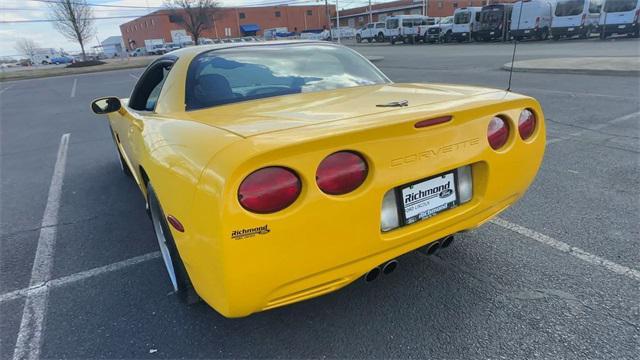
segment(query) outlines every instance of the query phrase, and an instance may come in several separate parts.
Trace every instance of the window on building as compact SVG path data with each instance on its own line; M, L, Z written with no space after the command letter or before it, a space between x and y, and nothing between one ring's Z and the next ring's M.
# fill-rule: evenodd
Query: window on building
M312 16L312 10L307 10L306 13L307 16Z
M458 3L457 2L453 2L453 8L457 8L458 7Z
M279 11L275 11L275 17L281 17L281 12Z
M183 18L181 15L173 14L171 15L169 15L169 21L172 23L180 23L184 22Z
M151 19L151 25L153 26L155 24L154 19Z
M439 8L443 8L443 1L438 1L437 6Z
M239 14L239 18L241 19L245 19L246 17L245 13L241 12Z

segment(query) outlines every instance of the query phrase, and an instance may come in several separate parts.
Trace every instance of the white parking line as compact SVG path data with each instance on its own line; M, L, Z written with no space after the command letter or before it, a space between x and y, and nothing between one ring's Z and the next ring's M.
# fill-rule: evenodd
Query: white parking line
M10 88L14 86L12 83L11 85L9 85L6 87L2 89L0 89L0 94L1 94Z
M76 93L77 82L77 78L75 79L74 79L70 95L70 98L74 98Z
M43 285L32 286L25 288L16 290L0 295L0 303L17 299L25 296L29 296L44 291L45 288L51 289L70 284L86 279L98 276L107 273L120 270L140 263L155 259L160 257L160 252L152 252L146 254L128 259L115 263L69 275L64 277L48 281Z
M640 271L618 264L603 258L599 257L581 249L570 245L561 241L522 226L510 222L500 218L494 218L489 222L525 236L531 239L554 248L562 252L566 253L590 264L602 267L614 273L625 276L640 282Z
M568 135L557 138L551 139L547 141L547 145L555 143L573 138L578 136L588 131L597 131L611 125L629 120L635 117L640 117L640 111L629 114L607 121L601 123L588 129L583 129L572 133Z
M51 181L46 205L41 225L35 257L32 268L31 278L29 288L40 287L50 280L56 236L58 213L65 170L70 133L62 135L53 174ZM35 292L27 297L24 307L22 318L14 352L13 359L35 359L39 358L42 328L45 314L48 295L48 288L44 286L43 291Z
M140 77L133 74L129 73L129 76L135 79L136 80L140 79L138 78Z

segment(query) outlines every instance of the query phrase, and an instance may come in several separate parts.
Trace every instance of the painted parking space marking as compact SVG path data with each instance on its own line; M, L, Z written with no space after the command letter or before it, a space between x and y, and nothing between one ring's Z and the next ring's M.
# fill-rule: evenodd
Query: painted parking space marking
M621 116L608 121L603 122L597 125L587 129L583 129L569 134L561 137L551 139L547 141L547 145L555 143L577 137L588 131L597 131L605 128L611 125L622 122L630 120L636 117L640 117L640 111Z
M586 251L532 230L500 218L495 218L489 221L494 224L524 236L528 238L549 246L569 255L573 256L590 264L601 267L611 272L622 275L640 282L640 271L618 264L590 253Z
M56 162L49 189L47 201L42 220L29 286L31 288L43 287L43 291L35 292L26 299L13 357L14 360L21 359L35 359L39 358L42 328L43 326L48 295L48 288L44 285L50 278L52 269L58 219L58 210L59 210L69 142L70 134L66 133L61 138Z
M12 84L10 85L9 85L2 89L0 89L0 94L1 94L9 89L15 85Z
M107 273L121 270L144 262L156 259L160 257L160 252L156 251L114 263L73 274L56 279L51 280L43 284L38 284L38 285L16 290L0 295L0 303L17 299L39 293L45 290L45 288L51 289L71 284Z
M140 79L139 78L139 76L137 76L131 73L129 73L129 76L136 80Z
M71 88L70 98L74 98L76 93L77 83L77 78L75 78L73 82L72 89Z

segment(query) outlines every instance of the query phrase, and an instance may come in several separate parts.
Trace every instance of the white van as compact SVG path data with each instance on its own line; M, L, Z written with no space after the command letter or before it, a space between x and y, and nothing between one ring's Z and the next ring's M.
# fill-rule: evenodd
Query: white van
M550 33L551 24L556 4L554 0L524 0L514 3L511 18L510 32L512 37L517 40L525 38L535 38L539 40L546 40ZM522 14L519 12L522 8Z
M364 40L368 41L370 43L374 40L377 42L384 42L386 37L386 29L385 22L376 22L374 23L369 23L364 26L356 31L356 41L359 43Z
M615 34L626 34L637 38L640 37L640 0L605 0L605 2L600 17L601 38L605 38L610 35Z
M385 18L387 35L392 45L399 41L406 43L412 43L419 39L419 27L430 25L435 22L433 18L431 18L432 23L429 25L429 20L426 16L418 15L398 15Z
M419 32L422 39L424 43L437 43L435 42L447 43L451 40L452 36L453 22L453 16L448 16L436 20L434 25L423 26L419 27Z
M459 8L454 11L453 19L454 18L452 30L452 39L459 42L466 41L470 41L473 37L473 33L476 27L476 25L480 20L481 7L468 7L464 8Z
M604 0L557 0L556 6L552 20L551 33L553 39L557 40L563 37L570 38L576 36L583 38L589 38L591 34L599 31L598 26L600 13Z

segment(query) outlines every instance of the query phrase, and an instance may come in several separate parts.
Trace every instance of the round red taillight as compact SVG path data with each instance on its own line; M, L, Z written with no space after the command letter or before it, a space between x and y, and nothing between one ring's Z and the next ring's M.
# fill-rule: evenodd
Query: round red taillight
M281 167L267 167L258 170L247 176L242 182L238 190L238 198L241 205L246 209L255 213L265 214L279 211L291 205L297 198L301 191L301 183L299 178L292 170Z
M339 195L348 193L359 187L366 179L368 172L368 167L366 161L359 155L353 152L347 151L339 151L328 156L320 163L316 172L316 181L320 189L324 192L331 195Z
M509 127L506 121L499 117L493 117L490 122L488 128L488 140L491 147L495 150L499 149L505 145L508 139L509 135Z
M536 119L535 115L532 111L528 109L524 109L520 114L519 118L518 125L519 132L521 139L526 140L530 138L533 134L536 126Z

